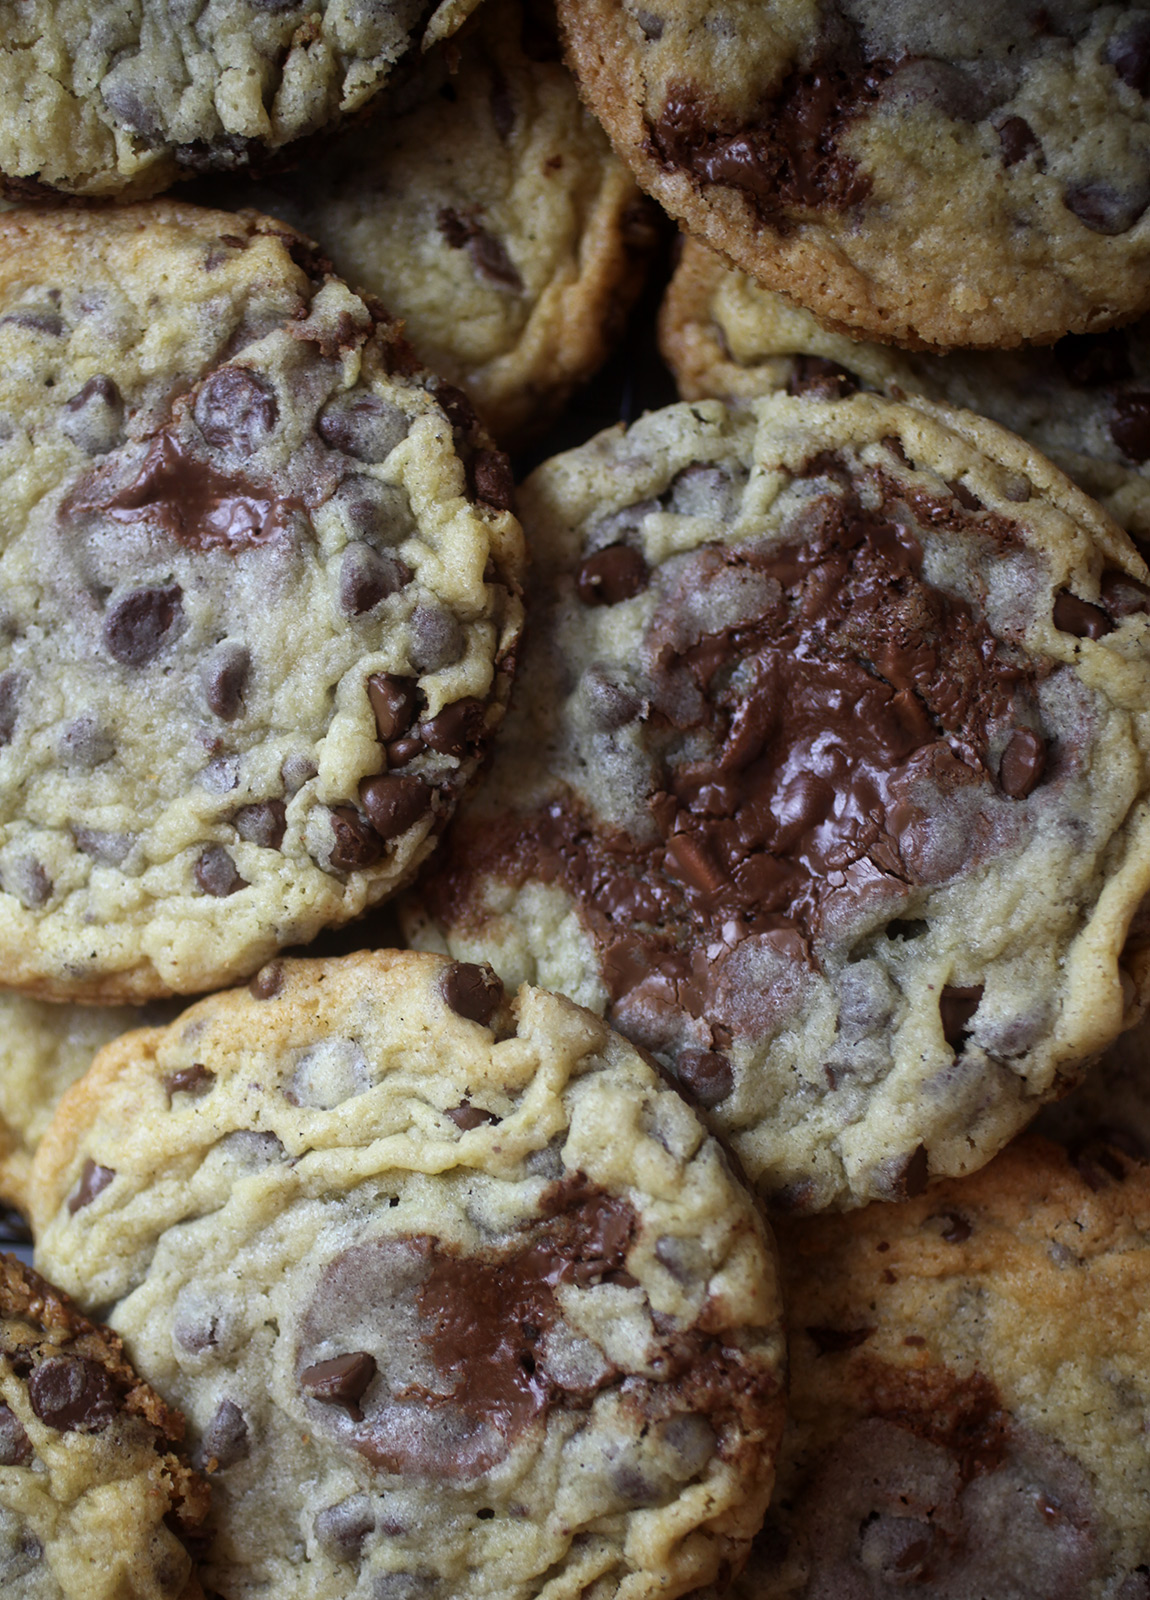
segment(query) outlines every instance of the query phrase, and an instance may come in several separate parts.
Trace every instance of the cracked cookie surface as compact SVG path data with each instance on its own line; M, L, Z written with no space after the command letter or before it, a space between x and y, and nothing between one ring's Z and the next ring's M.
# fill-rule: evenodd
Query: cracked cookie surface
M280 222L160 202L114 210L10 212L0 219L0 480L5 494L0 530L0 939L6 984L51 997L127 1002L217 986L250 972L274 951L355 916L395 888L427 853L501 714L519 622L520 528L510 512L511 472L453 390L442 405L392 325L312 264L308 246Z
M30 0L8 19L0 49L0 169L14 193L47 187L85 196L147 196L192 173L245 166L354 113L386 83L411 49L454 32L478 0L445 0L437 7L422 0L374 0L352 5L333 0L202 0L151 0L129 7L106 0Z
M1068 0L1044 6L938 8L917 0L891 5L878 0L727 0L560 0L559 13L582 89L641 182L676 217L758 280L858 334L906 345L1003 347L1101 328L1146 309L1150 216L1150 24L1141 8Z
M209 1498L207 1484L182 1457L183 1418L140 1379L126 1359L118 1336L79 1315L67 1298L10 1255L0 1256L0 1585L5 1595L33 1600L203 1600L187 1545L200 1536Z
M740 1561L764 1511L783 1405L773 1250L752 1203L694 1113L631 1046L569 1000L525 989L510 1003L490 969L414 953L376 952L326 962L274 961L244 990L198 1002L172 1026L111 1044L65 1101L36 1155L32 1207L42 1263L108 1312L144 1372L185 1410L199 1459L213 1475L213 1520L204 1581L230 1595L305 1596L683 1594Z
M521 504L534 559L534 623L516 701L488 779L458 819L438 861L401 908L410 940L573 995L656 1055L705 1106L769 1201L800 1210L915 1193L931 1175L966 1171L986 1160L1133 1018L1137 998L1120 965L1128 930L1150 879L1147 784L1150 635L1144 567L1122 532L1045 460L1008 434L969 414L860 394L839 402L779 395L736 410L711 401L668 408L544 464L525 484Z

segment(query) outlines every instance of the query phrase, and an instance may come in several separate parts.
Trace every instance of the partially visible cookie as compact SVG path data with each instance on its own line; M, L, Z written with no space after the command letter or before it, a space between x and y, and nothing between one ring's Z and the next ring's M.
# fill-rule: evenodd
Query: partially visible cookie
M774 1501L747 1568L730 1593L740 1600L858 1600L918 1596L939 1600L1142 1600L1150 1587L1150 1331L1145 1314L1150 1272L1150 1166L1125 1159L1089 1183L1054 1145L1027 1136L977 1175L897 1206L874 1205L851 1215L783 1224L779 1233L791 1335L790 1408Z
M517 701L488 776L402 911L411 942L493 964L507 982L536 981L588 1003L666 1064L701 1101L771 1203L800 1210L915 1194L931 1175L963 1173L988 1159L1048 1100L1063 1092L1136 1013L1144 971L1125 957L1127 934L1150 880L1150 599L1145 570L1124 534L1036 451L971 414L859 393L842 401L779 394L736 409L711 401L669 407L544 464L522 488L522 511L534 559L533 622Z
M761 282L859 335L907 345L1005 347L1103 328L1150 308L1150 24L1141 8L1066 0L1044 7L938 6L919 0L829 0L725 0L721 7L687 0L558 0L571 60L586 96L641 183L675 216Z
M139 206L0 215L0 970L3 984L50 997L120 1002L210 988L250 973L275 950L358 915L409 876L427 853L502 715L520 621L521 530L510 512L511 474L462 397L421 370L391 322L317 265L311 247L281 222L160 201Z
M683 398L747 398L780 390L841 395L863 387L899 398L920 394L986 415L1038 446L1139 541L1150 542L1150 324L1144 320L1103 334L1068 335L1053 347L999 352L912 353L852 339L819 323L813 315L734 269L699 241L687 239L660 313L660 345Z
M740 1564L765 1508L782 1414L782 1344L772 1248L752 1202L696 1116L632 1046L565 999L525 989L510 1003L490 969L413 953L377 952L331 961L273 962L244 990L200 1001L168 1029L139 1032L107 1047L63 1103L35 1158L32 1205L40 1263L108 1313L145 1374L186 1411L198 1458L213 1477L212 1539L203 1578L228 1596L460 1596L477 1572L492 1595L678 1596Z
M1096 1166L1112 1175L1116 1161L1122 1168L1124 1157L1150 1162L1150 1020L1144 1020L1120 1036L1076 1089L1061 1102L1044 1108L1035 1123L1036 1132L1069 1148L1073 1160L1088 1181Z
M142 1381L125 1358L121 1340L107 1328L84 1319L63 1295L10 1255L0 1256L0 1591L17 1600L200 1600L201 1591L188 1545L199 1540L208 1506L209 1488L182 1456L183 1418Z
M607 356L639 286L655 235L649 206L578 93L528 1L488 0L467 35L426 59L418 84L405 86L401 109L346 137L323 159L256 188L245 202L241 188L230 184L223 194L281 216L315 238L343 278L378 297L399 318L421 361L466 392L500 442L510 447L548 424L576 385L590 376Z
M48 188L90 197L151 195L190 173L255 165L297 139L345 119L378 92L410 53L452 32L474 8L476 0L379 0L367 6L312 0L211 0L192 6L172 6L149 0L128 8L111 0L31 0L7 21L0 47L0 184L16 194Z

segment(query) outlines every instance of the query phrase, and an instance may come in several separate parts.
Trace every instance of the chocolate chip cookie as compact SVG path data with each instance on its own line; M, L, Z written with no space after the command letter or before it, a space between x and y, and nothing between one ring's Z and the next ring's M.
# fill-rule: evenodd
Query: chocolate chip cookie
M125 1357L121 1340L111 1331L80 1316L68 1299L13 1257L0 1254L0 1591L16 1600L203 1600L189 1547L197 1544L208 1506L208 1484L182 1457L183 1418L140 1379Z
M491 449L464 398L421 371L393 324L317 265L309 246L281 223L162 202L131 208L6 213L0 220L0 961L4 984L49 997L121 1002L210 988L251 972L276 949L356 916L396 887L426 854L501 715L521 612L517 591L521 544L506 457Z
M746 1570L730 1592L742 1600L866 1600L919 1594L933 1599L1142 1600L1150 1566L1150 1456L1145 1445L1150 1403L1150 1343L1144 1309L1150 1256L1150 1167L1123 1159L1099 1181L1088 1182L1054 1146L1028 1135L972 1179L948 1182L915 1201L782 1225L779 1238L790 1323L791 1406L773 1505Z
M198 1002L168 1029L136 1033L108 1047L65 1102L36 1154L31 1197L41 1261L88 1301L102 1303L145 1374L186 1411L198 1459L213 1478L213 1515L204 1582L229 1596L461 1595L476 1571L495 1594L681 1595L740 1562L765 1509L782 1409L779 1327L772 1250L752 1203L694 1113L632 1047L570 1001L526 988L510 1003L491 969L413 953L380 952L327 961L276 961L241 991Z
M50 188L91 197L152 195L188 173L243 167L266 159L292 142L342 120L368 102L412 52L455 30L478 0L374 0L357 6L314 0L210 0L196 5L145 3L127 8L113 0L31 0L7 20L0 46L0 182L11 194Z
M1144 567L1123 533L1041 456L981 417L859 393L841 401L781 394L735 409L710 400L666 409L542 465L523 488L522 509L535 564L534 619L520 693L490 775L403 912L411 940L571 994L657 1056L707 1108L773 1205L804 1209L901 1196L985 1161L1136 1017L1137 991L1119 967L1128 929L1150 881L1146 759L1150 746L1150 597Z
M698 240L687 240L660 313L660 345L683 398L744 398L780 390L841 397L863 387L900 398L918 394L980 412L1032 442L1109 511L1146 550L1150 545L1150 324L1146 320L1097 334L1069 335L1052 347L998 352L908 352L847 337L725 263Z
M376 295L400 318L421 361L466 392L501 443L510 446L549 423L577 384L590 376L608 353L638 288L654 236L649 206L589 111L583 108L554 36L543 30L533 8L508 0L487 0L467 36L426 58L418 83L404 86L402 109L341 140L324 159L254 189L250 197L232 183L224 195L283 217L317 240L344 279Z
M558 0L580 86L641 182L670 212L766 286L785 292L824 318L865 336L908 345L1003 347L1101 328L1150 308L1150 22L1141 8L1065 0L1042 6L932 5L923 0L769 0L723 0Z

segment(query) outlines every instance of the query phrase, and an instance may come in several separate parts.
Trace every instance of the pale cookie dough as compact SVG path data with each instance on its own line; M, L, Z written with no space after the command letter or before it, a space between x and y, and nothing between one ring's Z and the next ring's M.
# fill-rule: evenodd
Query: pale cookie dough
M454 31L479 0L372 0L359 4L338 0L147 0L129 7L116 0L27 0L7 9L0 42L0 184L14 194L47 188L88 196L148 196L190 173L257 165L292 141L339 122L370 100L412 51Z
M910 345L1001 347L1105 327L1150 306L1150 17L1144 9L1079 0L1005 7L996 0L951 6L917 0L577 0L558 0L570 56L585 94L641 183L675 216L763 283L864 336Z
M1069 335L1053 347L1001 352L912 353L850 338L823 325L811 314L724 263L721 257L697 240L687 239L659 315L659 343L683 398L744 399L781 390L840 396L864 387L899 398L922 395L986 415L1034 444L1101 504L1143 546L1150 545L1150 321L1096 334Z
M256 188L246 202L287 220L315 238L345 280L376 295L399 318L420 359L467 394L499 441L509 447L547 426L578 383L590 377L614 347L655 240L651 208L578 95L574 80L558 59L558 45L540 30L532 5L487 0L468 34L427 59L417 103L346 137L322 160ZM245 204L240 186L229 185L222 193Z
M510 1003L490 969L412 953L378 952L326 962L275 961L244 990L202 1001L171 1026L111 1044L66 1099L36 1155L32 1208L41 1260L88 1302L103 1304L145 1374L186 1412L199 1459L213 1477L213 1513L204 1582L234 1600L254 1595L442 1599L679 1596L740 1564L766 1507L782 1413L782 1344L772 1248L750 1198L693 1112L632 1047L570 1001L526 988Z
M967 1172L988 1159L1137 1015L1143 958L1121 965L1129 926L1150 882L1150 625L1145 569L1123 533L1041 456L981 417L862 394L840 401L778 395L731 410L714 401L671 407L543 464L521 492L534 565L533 620L516 703L487 780L403 910L409 940L573 995L656 1055L699 1098L771 1203L800 1210L916 1193L931 1175Z
M1027 1136L973 1178L945 1183L914 1202L782 1225L779 1239L790 1328L790 1410L771 1511L744 1573L728 1592L732 1600L1141 1600L1150 1592L1150 1327L1145 1314L1150 1258L1150 1167L1122 1159L1098 1181L1087 1181L1053 1145Z
M184 1432L183 1418L135 1374L115 1333L80 1316L67 1298L10 1255L0 1255L0 1592L9 1600L203 1600L188 1547L200 1538L210 1496L205 1480L188 1466L179 1448Z
M6 213L0 224L0 982L48 997L120 1002L214 987L251 972L276 949L356 916L408 878L427 853L502 714L521 616L518 585L522 547L507 458L491 449L462 398L416 366L396 327L315 264L308 245L281 223L161 202L131 208Z

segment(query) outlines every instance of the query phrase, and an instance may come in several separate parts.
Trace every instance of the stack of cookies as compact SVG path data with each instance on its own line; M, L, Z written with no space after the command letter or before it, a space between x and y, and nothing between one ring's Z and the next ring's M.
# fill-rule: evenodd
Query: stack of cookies
M851 0L654 0L466 0L115 6L34 1L0 34L0 1063L0 1198L31 1232L36 1266L0 1256L0 1593L36 1600L842 1600L1150 1600L1150 572L1150 185L1150 12L1081 0L998 11ZM642 415L657 306L658 343L682 399Z

